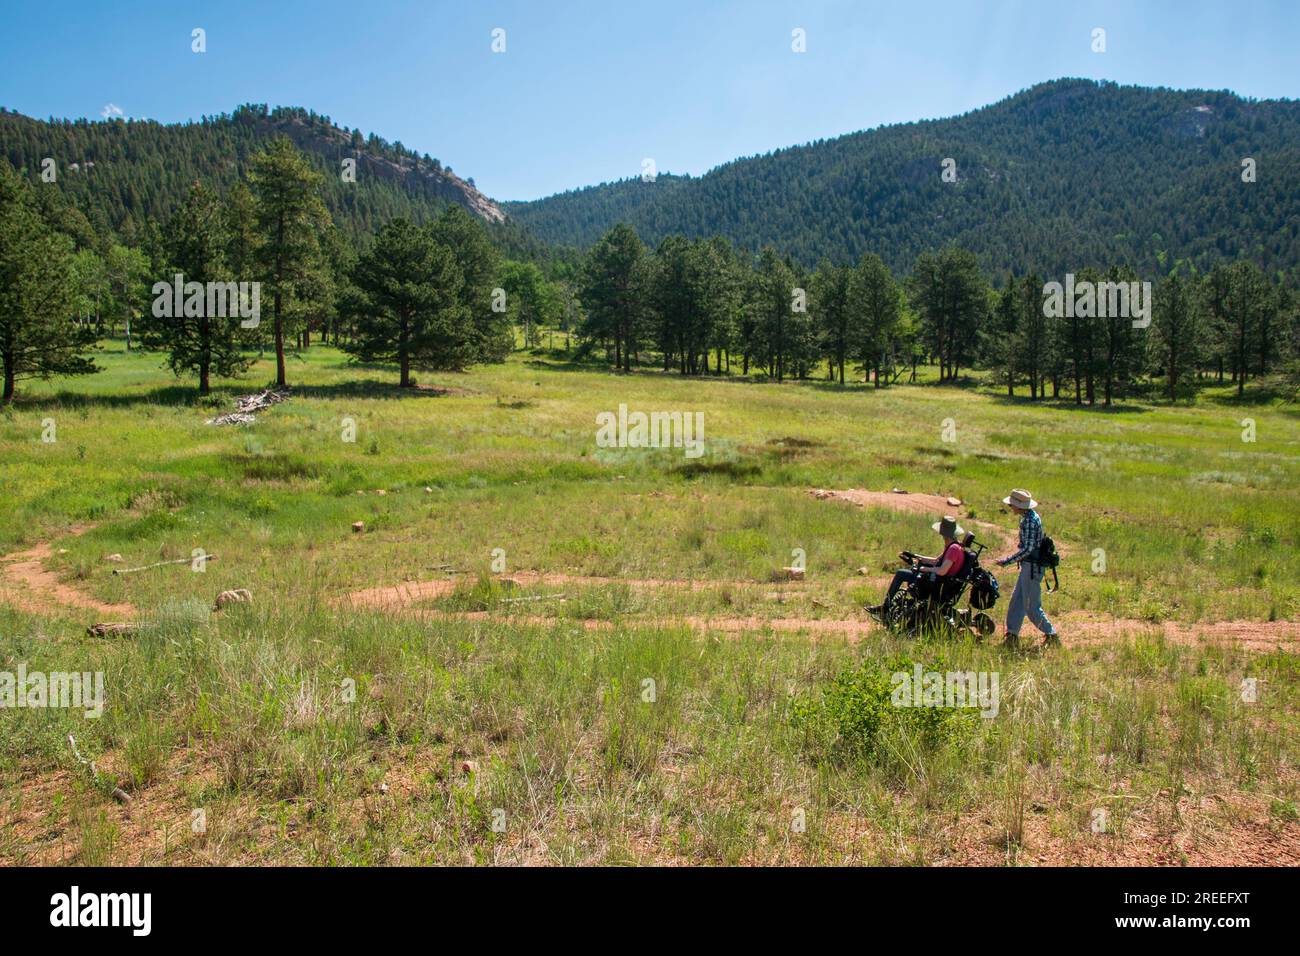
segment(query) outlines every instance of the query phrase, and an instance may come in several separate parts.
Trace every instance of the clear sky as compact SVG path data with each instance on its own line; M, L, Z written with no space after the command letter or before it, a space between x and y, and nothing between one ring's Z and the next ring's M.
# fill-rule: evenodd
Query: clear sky
M76 0L60 5L4 0L0 10L0 105L37 117L98 117L112 106L129 116L172 122L231 111L242 102L303 106L440 159L496 199L529 199L584 185L638 175L647 156L664 172L699 174L730 159L888 123L965 113L1046 79L1077 75L1158 87L1227 89L1254 98L1300 97L1300 4L1292 0L1121 0L1114 2L935 0L780 2L773 0L424 0L341 0L229 2ZM191 30L206 30L207 53L191 52ZM1092 30L1106 29L1106 52L1093 53ZM792 52L793 29L806 31L806 53ZM505 53L492 53L493 29L505 30Z

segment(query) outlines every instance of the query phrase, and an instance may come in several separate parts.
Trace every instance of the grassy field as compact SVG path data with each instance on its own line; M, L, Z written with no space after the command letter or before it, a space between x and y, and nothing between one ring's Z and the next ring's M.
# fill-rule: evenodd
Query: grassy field
M290 361L294 396L243 427L204 424L271 377L267 362L202 402L147 355L107 343L97 377L29 385L17 406L0 411L0 555L48 544L40 563L86 602L128 606L143 629L123 638L87 638L87 624L124 618L42 594L42 581L0 581L0 670L104 671L107 704L97 721L70 709L0 709L0 863L777 863L1300 862L1296 774L1300 680L1291 625L1300 615L1300 410L1278 403L1239 404L1227 389L1206 391L1195 406L1128 404L1110 411L1007 399L993 390L693 380L648 371L623 376L568 363L562 353L520 352L502 366L421 377L444 390L402 395L391 370L350 365L337 350L315 346ZM1048 611L1063 624L1063 650L1019 655L970 641L908 641L871 629L862 615L903 546L933 553L932 516L815 498L812 488L955 495L997 555L1016 524L998 502L1012 485L1031 487L1066 560ZM888 707L888 674L913 667L998 674L1000 712ZM596 447L596 414L634 409L704 413L706 453ZM357 590L441 581L410 600L353 603ZM186 562L116 577L111 570L191 556L196 547L216 557L198 574ZM216 593L246 587L254 602L212 612ZM807 554L806 581L780 580L796 548ZM1281 636L1268 647L1234 639L1253 629Z

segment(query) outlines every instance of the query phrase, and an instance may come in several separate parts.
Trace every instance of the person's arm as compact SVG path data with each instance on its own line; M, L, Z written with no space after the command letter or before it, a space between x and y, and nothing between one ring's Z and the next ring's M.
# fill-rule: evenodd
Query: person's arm
M935 571L936 576L947 576L951 569L954 563L951 558L944 558L942 564L938 565Z
M1026 517L1021 522L1019 538L1019 548L1014 554L998 562L1001 567L1031 557L1036 552L1038 545L1038 539L1042 534L1035 534L1035 526L1041 529L1041 525L1036 525Z

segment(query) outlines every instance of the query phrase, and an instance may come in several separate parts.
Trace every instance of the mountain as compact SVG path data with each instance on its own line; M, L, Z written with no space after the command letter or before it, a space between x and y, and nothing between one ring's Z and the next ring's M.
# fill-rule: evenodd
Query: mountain
M651 244L674 232L696 237L718 233L751 250L768 243L808 266L824 258L842 263L875 251L896 271L907 271L919 253L951 242L970 248L991 273L1036 271L1057 274L1091 265L1130 264L1144 274L1168 270L1178 258L1204 265L1219 258L1249 255L1271 270L1297 271L1300 263L1300 103L1292 100L1249 101L1227 92L1156 89L1066 78L1041 84L984 108L957 117L887 126L727 163L699 177L660 176L653 183L630 179L503 207L541 241L586 247L613 224L627 221ZM1256 182L1242 182L1245 158L1255 159ZM942 181L942 162L955 160L956 182Z
M185 124L162 124L148 120L37 120L0 108L0 154L17 168L39 175L44 157L54 158L58 186L85 214L97 231L129 235L147 218L166 220L196 178L223 190L244 176L252 156L277 135L290 137L324 176L323 198L339 226L354 237L366 235L396 215L428 222L450 203L460 203L490 225L508 229L502 208L437 160L381 138L335 126L329 118L304 109L250 104L224 114ZM343 181L343 159L356 159L356 182Z

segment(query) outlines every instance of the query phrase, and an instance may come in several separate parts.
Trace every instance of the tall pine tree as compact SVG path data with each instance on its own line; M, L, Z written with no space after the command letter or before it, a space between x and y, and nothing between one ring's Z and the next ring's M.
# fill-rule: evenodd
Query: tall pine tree
M304 157L288 139L283 137L275 140L254 159L249 179L256 202L256 222L258 238L255 254L264 297L269 294L272 310L278 386L287 386L284 350L286 329L291 328L302 315L315 285L316 274L322 267L320 235L329 218L318 193L324 177L311 169Z
M474 361L478 353L477 335L462 299L463 277L451 251L433 238L429 231L397 218L381 230L372 248L359 258L351 280L360 297L354 305L355 335L344 347L362 361L395 362L400 368L400 387L412 387L411 368L459 369Z
M72 240L50 228L41 218L31 184L14 172L6 160L0 159L0 365L4 374L0 401L8 403L13 401L18 378L81 374L99 370L82 354L93 347L95 335L92 327L73 320L77 293L73 275Z

